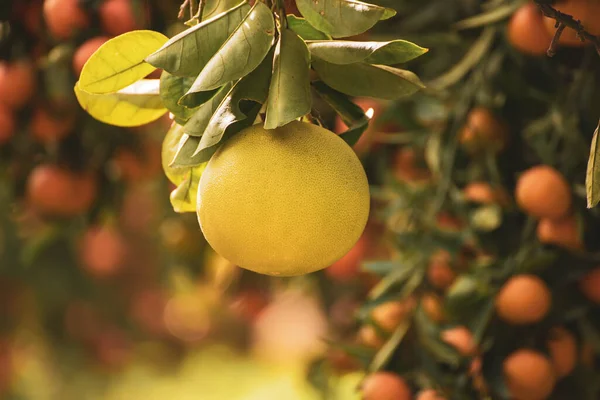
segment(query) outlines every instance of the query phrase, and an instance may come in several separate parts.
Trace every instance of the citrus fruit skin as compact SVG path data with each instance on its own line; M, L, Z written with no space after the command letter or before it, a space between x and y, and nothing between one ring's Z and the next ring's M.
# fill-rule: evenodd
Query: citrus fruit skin
M551 304L551 292L543 280L534 275L523 274L515 276L508 280L501 289L496 298L496 310L500 318L509 323L515 325L522 325L540 322L548 314Z
M577 342L573 334L565 328L561 326L557 326L551 330L551 336L548 341L547 345L550 355L557 377L560 378L567 376L573 371L577 363Z
M370 203L367 177L358 158L350 147L334 133L314 125L295 121L283 127L268 131L258 124L242 131L227 142L214 154L200 179L197 208L200 225L208 242L216 252L239 266L259 273L278 276L294 276L313 272L326 267L346 254L358 240L366 226Z
M557 170L547 165L538 165L527 170L519 177L515 191L515 196L517 204L523 211L532 216L540 218L560 219L566 216L571 208L572 200L571 192L569 184L565 177Z
M498 153L505 149L509 140L509 133L505 124L490 110L484 107L475 107L469 113L466 124L462 128L459 134L459 140L461 145L465 151L472 155L483 154L486 152Z
M403 378L395 374L388 372L377 372L368 376L364 381L362 387L362 392L364 400L408 400L412 399L411 391L408 385Z
M506 382L510 392L515 399L545 399L552 393L556 380L555 375L551 361L542 354L536 351L528 349L521 349L512 353L504 360L503 369Z
M579 284L581 292L591 301L597 304L600 304L600 267L597 267L581 279Z

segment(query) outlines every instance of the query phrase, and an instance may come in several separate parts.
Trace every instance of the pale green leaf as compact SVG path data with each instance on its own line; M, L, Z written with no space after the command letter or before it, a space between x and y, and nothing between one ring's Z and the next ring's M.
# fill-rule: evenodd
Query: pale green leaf
M355 0L323 0L319 1L311 0L296 0L297 6L300 12L308 22L320 31L330 35L335 38L354 36L363 33L371 28L380 20L390 18L395 15L395 11L387 8Z
M267 99L271 74L272 57L267 57L256 70L238 82L229 92L223 100L210 120L193 155L200 156L203 161L208 159L216 149L218 145L226 135L231 135L253 123L262 105Z
M318 30L311 25L306 19L298 17L292 14L287 15L288 28L290 29L300 36L303 40L330 40L332 37Z
M176 121L181 124L187 122L198 109L199 106L210 100L216 91L203 92L195 96L188 97L188 101L192 107L180 104L179 100L183 97L196 79L187 77L178 77L170 74L166 71L163 71L160 81L160 96L165 106L174 116Z
M275 50L273 68L273 75L270 85L267 106L265 129L275 129L309 113L312 106L312 97L310 87L310 56L305 42L291 30L286 29L282 31Z
M82 70L79 81L79 88L87 92L100 94L115 92L126 87L143 78L155 70L155 67L145 62L144 59L163 45L169 38L158 32L143 30L125 33L110 40L103 44L88 60Z
M242 0L204 0L205 4L203 14L203 21L214 16L220 14L229 10L237 6L242 3Z
M322 60L335 64L349 64L363 62L370 64L393 65L407 62L420 56L426 53L428 50L408 41L402 40L397 40L385 42L331 41L314 41L308 43L308 47L312 55Z
M228 83L221 88L210 100L199 107L185 125L184 131L191 136L199 137L203 135L213 115L217 110L225 98L229 93L233 86L233 83Z
M171 192L170 199L174 211L178 213L192 213L196 211L198 187L201 176L206 166L206 162L197 167L189 169L189 172L185 179L176 189Z
M200 142L200 138L183 133L176 148L175 155L168 167L177 168L184 168L197 166L203 163L198 155L194 156L194 154Z
M345 132L339 136L350 146L354 146L368 127L369 119L365 114L362 108L355 104L348 96L333 89L321 81L317 81L312 84L321 98L326 101L341 118L349 129Z
M373 65L362 63L339 65L329 63L316 58L313 62L313 66L323 81L336 90L349 95L357 97L370 97L393 100L411 95L425 87L417 76L413 72L382 65Z
M587 202L588 208L594 208L600 201L600 144L598 138L600 134L600 122L593 136L589 158L587 169L586 180Z
M162 166L166 176L174 185L178 186L184 182L189 176L192 170L196 168L204 168L202 164L195 167L187 167L181 168L170 166L178 151L181 140L184 134L183 128L184 127L174 122L166 135L163 141L161 155Z
M270 9L263 2L256 2L250 12L235 31L212 58L207 63L188 93L196 93L215 89L229 82L235 81L247 75L259 66L272 47L275 32L274 17Z
M147 62L176 76L182 76L197 77L210 60L226 41L248 14L250 7L246 1L225 13L217 15L195 26L184 31L170 39L159 49L146 58Z
M163 116L167 111L159 95L159 80L141 80L117 92L104 94L89 93L82 90L77 83L75 87L75 94L82 108L88 112L91 116L98 120L107 124L124 127L130 127L143 125L151 122Z

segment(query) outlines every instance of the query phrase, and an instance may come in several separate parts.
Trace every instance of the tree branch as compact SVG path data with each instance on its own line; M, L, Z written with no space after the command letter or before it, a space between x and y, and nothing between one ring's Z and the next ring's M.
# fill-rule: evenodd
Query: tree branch
M550 47L548 51L548 56L553 56L556 52L556 48L561 35L565 28L568 27L576 31L578 36L582 40L588 40L594 45L599 55L600 55L600 38L587 32L579 20L575 20L571 15L565 14L557 10L545 1L543 0L534 0L534 1L545 16L556 20L556 24L557 30Z

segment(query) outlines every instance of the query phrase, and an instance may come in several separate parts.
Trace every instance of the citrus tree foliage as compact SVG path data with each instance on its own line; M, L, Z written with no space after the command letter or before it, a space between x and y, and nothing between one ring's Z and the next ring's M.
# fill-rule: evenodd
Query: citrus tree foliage
M264 123L265 129L273 129L299 119L312 120L313 94L319 95L339 113L350 128L342 137L352 146L367 127L369 120L361 109L353 104L349 97L358 95L386 99L397 99L414 94L424 87L418 76L398 66L424 54L427 50L408 41L366 42L340 39L363 33L380 21L396 15L392 9L357 1L339 0L320 1L299 1L298 6L304 18L286 14L282 2L208 2L190 22L190 27L169 39L159 33L150 31L135 31L114 38L98 49L85 66L75 89L80 103L93 117L110 124L125 126L141 125L170 112L175 124L165 139L163 154L168 177L178 175L172 182L178 186L171 196L173 207L180 212L194 211L196 192L201 171L221 143L253 123ZM142 79L155 69L163 70L160 83Z

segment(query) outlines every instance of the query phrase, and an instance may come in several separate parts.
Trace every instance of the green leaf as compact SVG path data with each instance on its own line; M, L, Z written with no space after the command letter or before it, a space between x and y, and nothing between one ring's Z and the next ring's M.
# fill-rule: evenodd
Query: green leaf
M317 29L336 38L354 36L363 33L373 27L379 20L391 18L397 13L393 10L379 6L355 0L323 0L319 1L311 0L296 0L297 7L306 20Z
M210 18L215 15L220 14L229 10L239 5L243 0L205 0L205 4L203 14L203 20Z
M143 60L163 45L169 38L158 32L143 30L125 33L110 40L103 44L88 60L82 70L79 81L79 88L86 92L99 94L115 92L128 86L143 78L155 70L153 66Z
M200 179L203 172L206 167L206 163L205 163L198 167L189 169L189 173L186 178L176 189L171 192L170 199L173 208L175 212L180 213L195 212L196 210L198 188Z
M292 14L289 15L287 15L288 28L290 29L300 36L303 40L330 40L332 37L314 28L306 19L297 17Z
M587 202L588 209L596 206L600 201L600 144L597 137L600 135L600 122L593 136L589 158L587 169L586 180Z
M199 156L194 155L200 142L200 137L196 137L183 133L176 148L175 155L168 167L179 168L195 167L203 163Z
M336 90L349 95L357 97L370 97L394 100L411 95L425 87L417 76L413 72L382 65L371 65L363 63L350 64L346 65L337 65L318 59L313 59L313 66L323 81Z
M230 135L254 123L261 106L267 99L271 74L272 57L267 57L259 67L249 75L238 82L227 94L208 122L197 148L193 155L195 157L200 155L202 160L208 159L226 134Z
M190 167L180 168L171 166L171 164L177 154L181 140L184 134L183 128L184 127L174 122L173 124L167 133L163 141L161 155L162 166L165 173L170 182L177 186L184 182L187 179L193 168L204 168L202 165L191 168Z
M275 51L273 65L273 76L270 84L267 105L265 129L274 129L282 126L309 113L312 106L312 96L310 88L310 58L307 46L303 40L291 30L286 29L281 32Z
M89 93L81 89L78 82L75 87L75 94L82 108L88 112L91 116L98 120L107 124L124 127L130 127L143 125L156 120L162 116L168 111L165 107L159 94L159 80L141 80L117 92L113 93L101 94Z
M346 132L342 133L340 137L345 140L349 146L354 146L368 127L369 119L365 114L361 107L352 102L348 96L333 89L321 81L316 81L312 83L320 97L327 102L342 119L349 128Z
M198 96L188 98L191 107L180 104L179 101L189 89L196 78L182 77L178 77L170 74L166 71L163 71L160 81L160 95L164 105L174 116L177 123L182 124L188 121L191 117L198 109L198 107L211 99L217 91L212 91L199 93Z
M239 79L247 75L259 66L273 45L275 30L273 14L269 8L262 2L256 2L252 9L239 26L213 57L208 62L198 77L188 93L194 93L216 89L225 84Z
M170 39L159 49L146 58L147 62L176 76L182 76L197 77L204 68L248 14L250 7L245 0L243 3L225 13L217 15L195 26L184 31Z
M408 41L398 40L382 42L330 41L314 41L307 44L312 55L324 61L335 64L351 64L361 62L372 64L393 65L407 62L420 56L426 53L428 50Z
M212 117L231 90L234 84L228 83L221 88L209 101L200 106L190 119L185 125L184 132L190 135L190 136L201 137L204 133Z

